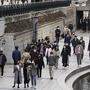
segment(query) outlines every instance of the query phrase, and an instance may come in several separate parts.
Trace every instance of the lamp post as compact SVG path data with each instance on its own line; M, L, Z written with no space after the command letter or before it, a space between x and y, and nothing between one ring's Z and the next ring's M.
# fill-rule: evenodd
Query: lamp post
M33 23L33 33L32 40L34 43L37 42L37 35L38 23L38 17L36 16L32 18L33 20L32 19Z

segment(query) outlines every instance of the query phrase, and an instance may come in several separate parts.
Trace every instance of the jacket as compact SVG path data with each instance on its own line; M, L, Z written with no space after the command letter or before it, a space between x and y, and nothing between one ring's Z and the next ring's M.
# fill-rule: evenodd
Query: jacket
M5 64L7 60L6 56L4 54L0 54L0 65L5 65Z
M31 57L29 53L28 52L24 52L22 56L22 60L24 64L25 63L27 62L28 59L29 61Z
M19 50L14 50L12 53L12 57L14 61L22 60L21 59L21 54Z

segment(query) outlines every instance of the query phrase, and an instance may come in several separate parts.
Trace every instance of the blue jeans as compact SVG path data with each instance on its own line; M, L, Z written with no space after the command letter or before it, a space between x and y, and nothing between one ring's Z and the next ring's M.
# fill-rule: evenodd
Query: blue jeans
M36 75L31 75L31 82L32 86L35 85L36 87Z

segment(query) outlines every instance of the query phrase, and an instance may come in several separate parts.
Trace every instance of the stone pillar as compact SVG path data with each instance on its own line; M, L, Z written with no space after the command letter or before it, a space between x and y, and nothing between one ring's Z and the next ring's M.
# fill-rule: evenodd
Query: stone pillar
M36 17L31 18L33 19L33 38L32 38L35 43L37 40L37 35L38 23L38 17L34 16Z
M0 18L0 35L1 37L4 33L5 26L5 22L4 18Z

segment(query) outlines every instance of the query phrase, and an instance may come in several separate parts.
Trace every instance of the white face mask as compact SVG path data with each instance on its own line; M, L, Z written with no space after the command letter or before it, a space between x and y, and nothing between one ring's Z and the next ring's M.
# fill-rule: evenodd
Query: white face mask
M56 28L59 29L61 28Z
M36 49L34 49L34 52L36 52Z

